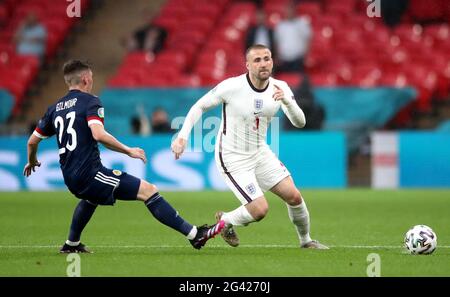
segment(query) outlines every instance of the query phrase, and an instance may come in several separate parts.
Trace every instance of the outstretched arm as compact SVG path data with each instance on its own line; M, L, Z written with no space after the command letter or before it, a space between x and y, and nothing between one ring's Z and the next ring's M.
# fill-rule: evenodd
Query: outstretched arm
M132 158L141 159L146 164L146 158L145 151L140 148L136 147L135 148L131 148L123 144L105 130L102 124L93 123L89 125L94 139L102 144L109 149L118 152L128 155Z
M298 128L303 128L306 124L306 119L304 113L300 107L299 107L294 98L286 98L289 97L285 95L283 90L279 86L275 85L275 91L273 96L274 100L281 100L282 104L281 105L283 111L294 126Z
M175 159L179 159L179 158L184 151L188 139L192 129L195 124L201 117L203 113L216 106L223 102L221 97L214 92L215 88L197 101L191 108L187 115L182 128L179 133L177 137L173 142L171 146L172 150L175 155Z
M31 175L32 172L35 172L35 166L40 167L41 163L37 160L37 156L38 146L41 139L33 134L31 134L27 143L27 159L28 161L24 168L23 174L27 177Z
M197 101L191 108L187 115L182 128L179 133L177 137L187 140L192 129L195 124L201 117L203 113L216 106L220 104L223 101L218 97L213 96L209 93L208 93Z

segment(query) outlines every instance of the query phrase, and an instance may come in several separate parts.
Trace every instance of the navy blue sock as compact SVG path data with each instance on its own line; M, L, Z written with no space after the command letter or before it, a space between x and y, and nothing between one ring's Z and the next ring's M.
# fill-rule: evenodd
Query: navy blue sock
M69 241L76 242L80 240L81 234L84 228L87 224L92 216L97 206L88 202L82 199L78 204L74 211L68 239Z
M176 230L185 235L189 234L193 227L192 225L187 222L181 217L179 216L177 211L157 192L153 195L145 203L147 207L154 217L163 224L168 226Z

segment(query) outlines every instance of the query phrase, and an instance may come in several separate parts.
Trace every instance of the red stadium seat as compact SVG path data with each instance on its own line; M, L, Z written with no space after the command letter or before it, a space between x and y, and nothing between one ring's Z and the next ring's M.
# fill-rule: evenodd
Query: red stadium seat
M396 72L384 72L382 76L379 81L379 85L382 86L389 86L393 87L402 88L408 86L409 82L406 75L404 73Z
M181 24L184 28L188 28L189 31L200 32L204 33L205 32L209 32L213 27L214 20L210 18L204 17L195 17L197 18L192 18L183 22L181 22Z
M212 51L219 50L217 49L223 50L228 54L236 53L236 47L235 47L227 41L218 39L211 39L206 45L206 51Z
M297 73L278 73L275 78L281 80L285 81L290 87L291 88L295 88L299 86L303 79L302 75Z
M166 65L170 65L180 70L186 69L187 61L186 55L183 52L179 51L163 51L156 56L155 63L158 64Z
M0 3L0 26L3 26L7 21L9 17L9 12L5 4Z
M429 20L444 19L446 11L448 4L448 0L429 0L425 1L421 0L409 0L409 6L408 13L410 17L414 20L423 21Z
M316 20L316 23L312 23L313 27L324 28L322 27L328 26L334 29L338 29L342 24L343 23L342 19L340 15L332 14L322 14L321 17Z
M351 24L356 27L360 28L367 32L370 32L370 34L378 30L384 26L381 22L381 21L376 18L369 18L368 19L366 15L354 15L348 19L349 24Z
M296 7L296 9L297 15L302 16L308 16L312 19L315 19L321 15L322 11L321 4L316 2L300 2Z
M126 57L126 62L130 63L136 63L147 64L151 63L155 60L155 56L153 53L142 51L136 51L129 53Z
M141 85L139 84L135 78L126 76L114 76L108 80L107 85L111 87L137 87Z
M196 72L199 76L201 78L202 84L206 81L209 83L212 81L216 81L219 82L225 78L226 74L225 69L215 68L214 66L208 65L200 65L196 68Z
M426 37L428 37L432 39L432 47L435 49L442 49L448 51L450 51L450 26L447 24L440 24L438 25L431 25L426 27L425 29L425 33Z
M169 37L168 44L174 45L186 43L196 44L196 45L200 44L204 42L206 38L206 32L200 31L194 31L190 29L183 29L182 31L178 31L173 37Z
M152 87L165 86L169 86L174 82L166 77L163 77L151 75L147 75L149 76L144 76L139 79L139 82L140 86Z
M231 64L227 66L226 73L226 77L229 77L238 76L246 72L247 70L244 65L242 62L238 64Z
M195 55L198 49L198 45L191 43L184 43L180 44L174 44L170 46L168 46L168 50L172 50L181 52L185 55L186 59L186 67L188 67L188 68L192 65L194 58Z
M196 5L193 13L197 16L201 16L208 19L215 20L220 13L221 8L219 5L215 5L213 1L212 3L204 5Z
M190 15L190 8L179 5L175 6L171 5L167 5L161 10L160 15L161 18L170 17L174 17L180 20L184 19Z
M154 20L153 18L152 24L159 26L163 28L167 31L169 35L173 34L178 28L180 23L180 20L177 18L173 16L161 17L163 16L157 16Z
M325 6L325 11L329 13L337 14L350 17L350 15L354 12L356 5L356 1L354 0L342 0L338 1L328 1Z
M14 46L10 43L0 43L0 64L9 61L10 57L14 55L15 55L15 50Z
M201 80L199 76L195 74L191 74L193 75L181 75L175 78L173 84L174 86L183 87L199 87L201 84Z
M353 72L351 83L353 85L363 87L375 87L380 80L382 76L382 72L378 65L374 63L368 63L366 64L359 64L354 67Z
M311 82L313 86L337 86L338 84L338 79L336 74L334 73L316 73L311 76Z
M422 36L424 29L421 25L417 24L401 24L394 28L394 34L398 35L401 37L405 39L416 40Z

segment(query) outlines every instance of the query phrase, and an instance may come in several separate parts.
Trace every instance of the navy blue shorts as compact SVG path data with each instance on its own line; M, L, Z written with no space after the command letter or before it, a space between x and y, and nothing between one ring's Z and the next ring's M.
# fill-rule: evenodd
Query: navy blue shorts
M118 170L113 170L103 167L96 173L94 177L83 190L70 189L75 196L81 199L86 200L94 204L103 205L114 205L116 199L121 200L136 200L141 180L135 177L134 176Z

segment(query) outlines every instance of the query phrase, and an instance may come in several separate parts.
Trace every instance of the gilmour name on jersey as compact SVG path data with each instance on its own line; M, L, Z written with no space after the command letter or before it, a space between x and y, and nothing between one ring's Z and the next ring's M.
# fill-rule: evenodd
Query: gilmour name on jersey
M62 102L58 103L56 106L56 112L64 110L75 106L77 101L77 98L75 98Z

